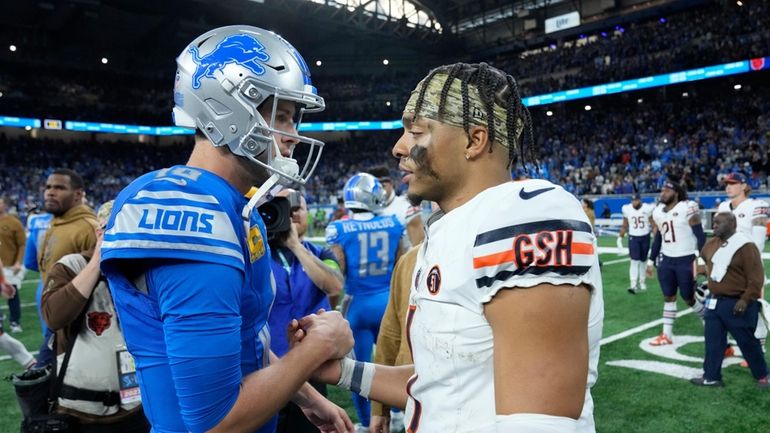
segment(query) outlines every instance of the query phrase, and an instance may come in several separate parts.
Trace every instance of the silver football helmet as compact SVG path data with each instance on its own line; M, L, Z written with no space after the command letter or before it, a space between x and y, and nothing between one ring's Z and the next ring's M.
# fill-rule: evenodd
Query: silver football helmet
M177 59L178 68L175 80L173 117L176 125L200 129L215 146L228 146L230 151L279 176L276 183L284 185L304 184L313 172L321 155L323 142L305 136L280 131L275 128L275 112L280 100L293 101L297 107L296 125L298 128L303 112L321 112L326 105L311 83L309 68L302 57L291 44L275 33L254 26L238 25L218 28L201 35L184 49ZM302 150L304 162L302 169L294 158L294 147L289 158L282 156L274 139L274 133L291 137L308 146L306 151ZM264 119L257 108L272 96L272 118Z
M350 178L346 183L343 190L344 206L349 209L355 209L368 211L377 213L383 209L387 200L387 193L378 179L367 173L358 173Z

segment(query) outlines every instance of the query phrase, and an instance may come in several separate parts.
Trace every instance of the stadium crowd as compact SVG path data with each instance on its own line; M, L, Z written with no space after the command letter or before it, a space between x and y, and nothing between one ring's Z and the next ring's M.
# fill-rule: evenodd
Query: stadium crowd
M766 152L770 131L770 90L746 86L727 100L705 94L685 97L663 96L663 91L637 102L637 94L624 95L607 102L594 101L595 108L590 111L571 105L547 116L541 107L532 110L535 117L535 135L543 144L539 167L528 171L518 168L518 174L545 178L562 185L575 195L658 192L668 173L683 177L689 189L694 191L721 190L720 180L728 173L739 170L749 174L752 188L767 188L770 183L770 155ZM97 145L93 142L68 142L46 139L10 139L0 134L0 147L15 149L0 155L0 187L22 213L34 203L39 204L44 179L54 167L67 166L81 173L86 180L88 198L96 205L112 198L135 177L146 171L172 165L191 150L191 143L161 146L133 143L113 143ZM327 143L317 170L307 186L307 199L310 204L335 204L345 180L355 173L386 162L391 163L395 180L399 178L390 150L402 131L358 132L346 139ZM729 110L732 114L727 118L723 114Z
M768 55L767 48L770 44L770 5L766 2L749 2L741 7L727 1L723 4L713 4L616 28L524 52L519 48L485 60L494 66L512 73L520 81L522 96L528 96L583 86L627 79ZM106 66L88 69L72 66L65 61L57 64L36 65L29 54L18 53L20 63L10 62L0 72L0 85L4 114L42 118L46 117L132 124L167 125L170 121L173 63L163 71L127 71ZM327 110L311 117L308 121L379 120L397 118L412 86L426 71L400 71L391 66L376 74L331 75L322 68L313 68L314 84L327 101ZM36 73L29 74L32 65Z

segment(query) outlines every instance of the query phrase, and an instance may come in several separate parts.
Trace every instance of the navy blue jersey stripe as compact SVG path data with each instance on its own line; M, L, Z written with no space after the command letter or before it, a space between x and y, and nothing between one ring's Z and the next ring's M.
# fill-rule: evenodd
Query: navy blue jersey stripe
M475 247L505 239L512 238L520 234L530 234L545 231L572 230L593 233L591 225L585 222L576 220L546 220L514 225L500 228L477 235L474 246Z
M496 281L504 281L513 276L526 274L539 275L549 272L555 273L561 275L570 275L581 276L585 274L590 270L591 266L544 266L540 267L534 266L513 270L511 271L502 271L491 277L486 276L476 279L477 288L491 287Z
M146 205L151 205L171 207L184 206L197 208L222 212L222 205L215 203L209 203L179 198L163 198L143 197L141 198L130 198L125 201L125 204Z

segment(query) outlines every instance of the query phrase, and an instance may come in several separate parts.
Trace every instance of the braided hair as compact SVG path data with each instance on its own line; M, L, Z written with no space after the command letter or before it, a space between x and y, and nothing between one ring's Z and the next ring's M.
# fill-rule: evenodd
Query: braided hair
M486 115L489 141L494 142L496 137L494 109L495 103L505 108L508 146L509 153L508 160L510 164L517 161L525 167L528 163L537 164L537 155L535 149L531 115L522 102L517 83L512 76L490 66L486 63L470 64L460 63L436 67L426 77L417 98L414 111L416 117L423 105L426 91L432 79L438 74L446 74L447 78L441 90L438 111L439 120L441 120L446 108L447 97L452 84L455 79L459 79L461 86L463 130L470 138L470 100L468 92L469 84L477 88L483 104ZM523 122L523 132L519 143L516 135L517 118ZM492 152L492 145L488 152Z

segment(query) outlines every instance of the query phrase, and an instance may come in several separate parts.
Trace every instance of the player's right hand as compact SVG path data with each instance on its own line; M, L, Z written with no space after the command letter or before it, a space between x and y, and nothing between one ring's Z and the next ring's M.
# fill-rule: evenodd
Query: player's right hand
M348 321L344 319L340 313L336 311L319 311L319 313L306 316L299 320L299 326L305 332L301 342L313 341L322 344L326 350L326 359L338 359L343 357L350 352L353 347L354 341Z

